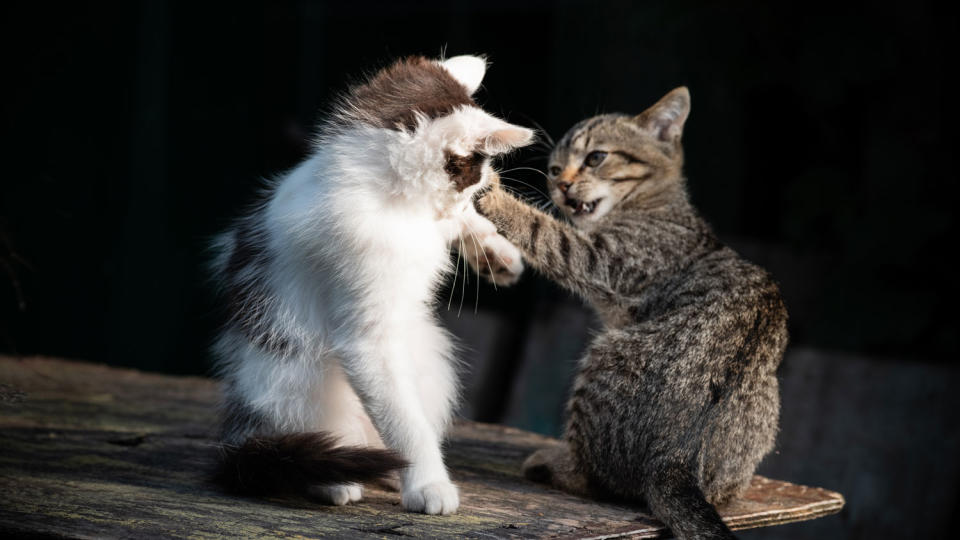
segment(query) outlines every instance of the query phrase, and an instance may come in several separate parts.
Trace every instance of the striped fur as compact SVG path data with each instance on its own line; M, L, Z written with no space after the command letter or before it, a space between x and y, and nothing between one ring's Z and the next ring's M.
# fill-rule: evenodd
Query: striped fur
M568 404L564 446L535 453L525 465L527 475L580 494L607 495L642 501L681 538L711 538L732 536L713 507L743 492L762 457L772 449L778 425L779 397L776 370L787 342L786 313L777 286L767 272L743 259L719 241L688 200L682 170L681 129L690 107L687 89L677 89L640 116L603 115L578 123L559 143L550 157L550 193L570 221L562 221L521 203L502 190L494 189L477 201L478 211L494 222L505 237L519 247L530 266L575 293L596 309L604 323L604 331L594 339L582 360ZM577 211L583 201L598 201L590 211Z

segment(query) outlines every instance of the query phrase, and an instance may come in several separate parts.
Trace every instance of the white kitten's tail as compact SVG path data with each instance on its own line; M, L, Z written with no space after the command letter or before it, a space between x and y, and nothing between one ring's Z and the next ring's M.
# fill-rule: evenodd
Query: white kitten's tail
M298 433L267 437L251 437L240 445L222 444L219 467L215 478L217 482L233 492L250 495L289 494L307 495L312 487L337 484L361 483L385 479L394 471L405 467L409 464L398 454L392 450L350 446L337 446L337 439L328 433L317 432L313 433Z

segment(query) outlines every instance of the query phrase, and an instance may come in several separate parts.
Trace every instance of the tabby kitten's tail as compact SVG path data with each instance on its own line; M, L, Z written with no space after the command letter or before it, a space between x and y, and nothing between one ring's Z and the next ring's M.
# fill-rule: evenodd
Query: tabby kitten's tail
M350 446L337 446L337 439L329 434L321 432L288 434L269 437L251 437L240 445L222 444L219 466L215 481L234 492L247 495L267 495L292 494L309 496L312 488L339 484L362 483L387 479L393 471L406 467L408 463L397 453L392 450Z
M679 465L667 465L654 470L646 483L644 497L653 514L668 526L671 531L676 537L686 539L734 539L735 537L723 521L714 507L707 501L694 476L685 468Z

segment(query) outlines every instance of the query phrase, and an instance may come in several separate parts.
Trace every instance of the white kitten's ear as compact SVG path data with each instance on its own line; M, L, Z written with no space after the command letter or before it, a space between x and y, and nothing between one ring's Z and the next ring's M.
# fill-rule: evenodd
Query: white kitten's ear
M690 112L690 93L686 87L678 87L670 92L650 108L635 117L636 121L644 128L653 133L655 137L663 141L678 143L681 136L684 124Z
M487 155L494 155L508 152L513 149L528 145L532 142L534 135L532 130L504 122L485 137L481 142L480 147Z
M476 92L482 82L487 66L486 61L481 57L469 55L461 55L443 61L441 64L453 77L465 87L470 95Z

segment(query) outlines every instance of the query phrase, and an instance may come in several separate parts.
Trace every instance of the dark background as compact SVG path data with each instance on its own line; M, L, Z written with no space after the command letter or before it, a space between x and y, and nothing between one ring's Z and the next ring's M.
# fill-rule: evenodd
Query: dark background
M208 373L214 306L202 268L207 240L250 200L261 178L280 173L305 157L312 128L327 103L351 80L404 54L483 53L493 62L477 98L488 110L557 138L576 121L599 112L639 112L675 86L688 85L694 106L684 134L691 198L725 241L772 272L780 282L791 314L791 348L783 368L784 410L780 443L759 472L842 491L850 503L840 516L748 535L752 537L942 536L958 504L960 440L956 412L958 325L954 283L956 144L956 15L932 2L879 5L754 2L527 2L494 0L475 4L439 2L270 3L134 2L92 6L10 2L3 6L3 165L0 222L0 350L9 354L66 356L173 373ZM531 272L514 289L472 288L443 292L441 316L466 344L469 376L463 415L558 435L562 427L562 404L574 361L597 324L578 302ZM544 149L519 152L505 167L544 167ZM543 189L539 174L519 169L506 175Z

